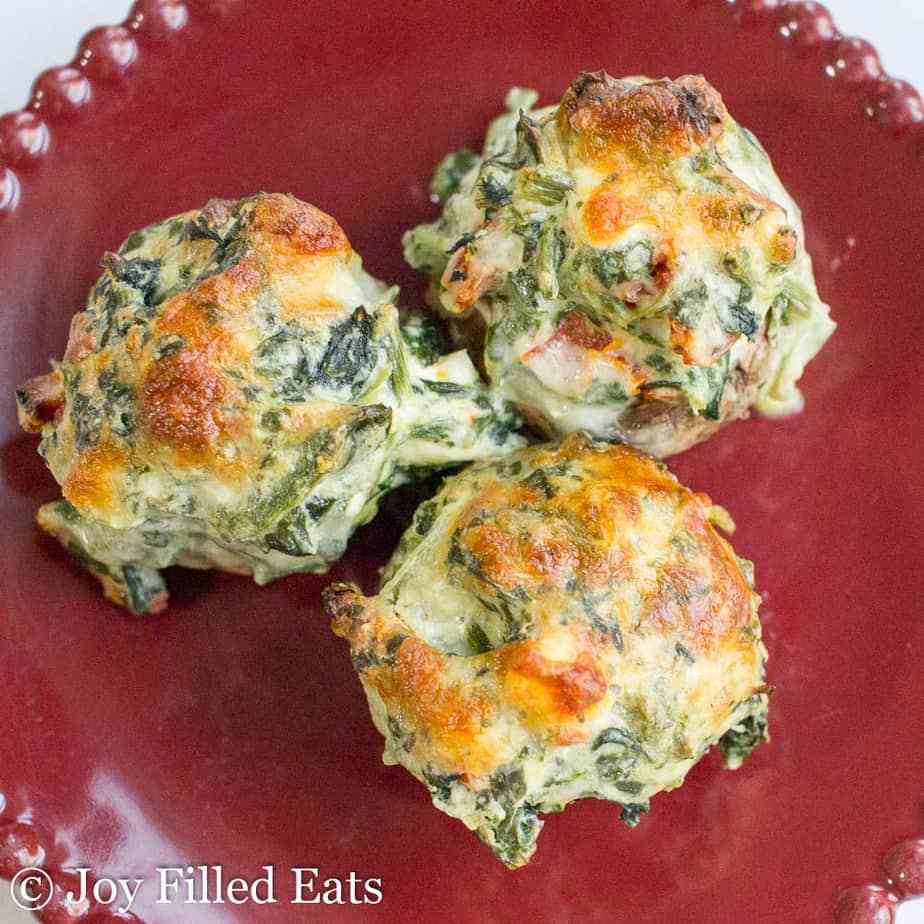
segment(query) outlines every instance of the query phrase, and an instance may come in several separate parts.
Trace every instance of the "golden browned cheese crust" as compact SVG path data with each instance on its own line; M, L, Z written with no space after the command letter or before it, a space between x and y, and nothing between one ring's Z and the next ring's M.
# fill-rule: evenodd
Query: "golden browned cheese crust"
M78 395L117 390L137 396L132 432L125 432L124 421L100 414L92 434L78 414L65 415L63 389L52 395L51 385L61 381L59 369L25 384L19 410L24 427L33 431L53 420L56 438L46 455L66 497L76 508L113 524L126 525L134 520L118 481L130 470L194 468L220 491L226 487L245 499L265 481L266 446L259 416L266 408L248 396L248 389L260 388L253 347L265 338L254 324L270 280L280 313L312 331L328 327L335 305L318 301L319 282L349 264L352 252L344 233L330 216L289 196L265 194L232 216L236 204L215 199L196 217L193 234L182 225L173 246L185 252L182 261L191 266L213 259L220 229L246 216L246 230L233 242L239 258L161 302L151 324L131 326L122 336L87 311L74 318L64 358L67 375L80 381ZM127 254L109 255L105 264L116 278L126 273ZM346 317L350 306L338 304L335 316Z
M793 412L801 404L795 381L833 328L815 289L798 208L783 188L759 142L731 118L718 92L700 76L653 80L637 77L617 79L601 71L577 76L558 105L533 111L534 94L511 91L510 112L491 123L481 157L449 155L438 170L433 184L445 205L441 219L405 235L405 258L431 276L430 300L462 330L473 326L483 342L483 363L489 379L537 430L550 439L581 428L601 438L624 440L661 457L684 450L755 406L769 413Z
M379 595L365 598L354 586L338 585L326 595L335 633L348 640L378 727L387 736L386 758L403 764L430 787L437 805L475 829L512 866L526 861L533 850L538 820L510 842L510 811L548 810L580 796L595 795L638 807L659 790L674 787L708 747L745 719L762 717L765 709L764 653L749 570L714 526L728 519L707 497L684 488L662 465L628 447L595 443L578 433L559 446L534 446L498 463L477 465L447 481L438 496L421 507L388 569ZM496 782L516 773L525 790L506 810Z
M520 446L515 419L501 402L487 395L465 354L417 356L424 334L419 318L400 325L392 291L366 273L338 222L317 208L288 195L262 194L235 202L220 200L133 233L118 251L103 258L105 271L90 293L86 310L74 316L63 360L18 391L20 421L25 429L42 434L41 451L62 490L63 501L44 510L39 523L75 552L101 578L108 596L142 612L166 598L157 570L175 563L253 574L260 583L293 571L322 570L339 557L353 529L373 516L379 494L423 468L496 455ZM431 388L446 394L434 403Z
M701 76L683 76L673 82L659 81L640 85L613 79L603 71L581 74L567 90L558 109L559 132L574 148L576 158L608 173L625 174L637 172L654 173L660 171L675 157L689 155L720 134L726 112L720 96Z
M79 352L75 351L73 330L68 347L84 380L117 368L119 385L139 394L137 439L131 443L112 431L103 417L97 446L81 446L76 427L63 420L58 432L63 493L76 507L107 520L125 515L122 496L99 488L92 482L113 482L113 465L99 465L100 446L121 470L142 466L196 468L220 487L228 487L244 496L259 492L267 453L258 416L265 408L247 397L247 387L257 387L252 345L263 337L252 328L265 280L271 279L281 312L312 330L328 326L328 313L298 293L298 281L328 276L339 266L346 268L352 252L345 235L333 219L313 206L283 195L267 195L254 201L245 236L236 244L244 251L237 261L165 301L145 337L129 338L122 357L117 355L123 345L101 346L102 334L92 337L78 327ZM231 203L218 200L202 211L203 226L228 222ZM192 260L202 250L215 248L209 237L186 243ZM339 315L346 315L348 306L340 305Z

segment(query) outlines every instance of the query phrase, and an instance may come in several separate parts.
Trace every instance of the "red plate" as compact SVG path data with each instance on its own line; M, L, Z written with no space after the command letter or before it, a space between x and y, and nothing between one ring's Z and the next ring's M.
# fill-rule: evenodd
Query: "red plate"
M869 46L841 41L817 4L770 10L767 2L624 0L587 7L539 2L503 10L495 1L442 4L306 4L297 0L148 2L124 29L97 31L84 40L75 68L44 74L28 110L0 121L0 291L2 295L2 610L0 614L0 790L7 795L2 821L31 820L55 878L62 867L90 866L97 875L148 878L133 911L148 922L359 920L584 921L787 922L829 919L840 889L883 879L879 860L897 841L922 833L924 586L920 564L924 443L921 438L924 169L921 99L907 86L885 79ZM757 132L804 211L821 290L841 327L804 377L807 411L792 420L739 423L671 464L681 478L729 507L740 525L735 546L756 563L774 684L773 739L739 773L724 773L710 756L633 831L620 825L612 805L587 801L549 819L535 862L509 873L457 822L432 809L424 789L399 768L386 768L344 645L332 636L318 606L324 577L292 577L262 590L236 576L175 572L170 613L143 621L125 616L32 524L35 507L56 493L31 439L17 433L11 397L14 386L62 353L69 319L97 274L100 255L136 227L217 196L236 197L259 190L290 191L336 215L373 272L403 285L406 301L421 296L421 282L402 264L400 233L435 214L425 192L432 167L445 151L477 141L510 84L536 85L551 102L579 70L603 67L616 74L702 72L722 91L732 113ZM222 863L227 877L275 866L278 904L157 906L155 866ZM382 904L328 908L288 905L291 866L319 867L321 877L381 877ZM400 510L365 531L329 578L354 578L370 588L400 525ZM0 830L0 872L13 866Z

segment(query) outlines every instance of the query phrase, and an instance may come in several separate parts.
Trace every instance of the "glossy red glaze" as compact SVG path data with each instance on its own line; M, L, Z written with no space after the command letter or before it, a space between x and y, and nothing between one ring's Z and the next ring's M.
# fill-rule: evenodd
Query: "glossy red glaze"
M45 861L46 853L39 840L38 833L32 825L13 821L0 825L0 877L11 878L22 868L42 865Z
M138 47L132 29L126 26L98 27L86 35L80 45L77 60L93 78L109 82L120 79L127 70L135 61L138 55Z
M92 901L82 894L81 879L76 873L65 871L57 871L48 904L41 910L39 917L43 924L80 924L89 920L97 909Z
M825 8L820 3L810 2L799 2L785 3L780 6L778 16L780 33L798 47L807 48L829 41L835 37L836 31L833 21Z
M913 126L924 122L924 104L917 90L905 81L896 79L883 79L874 84L874 91L869 103L868 115L899 136Z
M4 218L7 214L17 208L21 200L21 184L18 177L11 169L0 162L0 219Z
M31 108L47 117L63 121L78 112L90 102L92 95L90 81L81 69L73 67L50 68L36 79L32 89Z
M761 17L770 14L774 14L780 9L781 5L780 0L738 0L735 6L737 17L744 19Z
M26 169L46 153L49 143L49 128L35 112L22 111L0 116L0 158L14 168Z
M875 80L882 76L882 69L878 54L870 43L860 38L844 38L827 46L830 51L826 69L829 76L850 82L866 82Z
M42 78L39 114L50 142L23 170L21 152L0 164L1 355L0 506L6 544L0 564L0 789L8 798L0 823L32 817L53 869L89 864L96 875L148 877L134 910L147 922L305 921L305 908L289 905L289 866L318 866L322 876L376 876L385 882L382 905L323 909L325 919L494 921L659 920L728 921L825 921L843 888L877 878L877 861L898 839L921 829L923 578L916 559L921 533L921 292L922 136L906 91L868 79L832 81L825 71L839 37L797 13L799 41L783 36L775 4L748 2L749 13L722 1L628 0L597 7L592 21L552 4L532 4L528 17L500 17L495 3L306 6L295 0L205 0L183 3L139 3L126 29L96 31L83 44L74 68ZM732 112L759 134L805 214L819 282L841 328L804 378L808 409L793 420L740 422L671 464L682 479L729 507L739 525L735 547L756 562L773 684L772 741L737 773L724 773L713 755L695 769L683 789L660 797L635 831L620 826L614 806L584 801L549 819L534 863L509 873L461 825L432 809L425 791L402 770L380 765L381 745L346 653L319 612L319 592L330 579L356 579L370 589L408 513L395 501L329 576L299 576L262 589L230 575L175 572L171 611L148 621L130 618L104 601L95 586L32 522L36 506L56 493L30 438L17 432L11 390L62 352L69 321L98 272L99 257L137 226L217 197L264 190L290 191L337 215L372 272L402 285L407 303L421 299L422 283L401 261L400 232L435 215L426 189L432 167L447 150L476 142L511 84L536 85L551 102L578 71L603 67L616 74L702 72L720 88ZM230 876L275 864L280 904L262 907L157 906L154 866L221 862Z
M901 895L910 897L924 895L924 838L915 838L903 841L888 851L883 859L882 868L892 888Z
M878 886L855 886L844 890L835 902L834 917L834 924L893 924L896 901L895 896Z
M137 0L132 9L128 21L130 29L142 32L147 39L155 41L165 41L182 29L188 23L189 13L186 4L177 0Z

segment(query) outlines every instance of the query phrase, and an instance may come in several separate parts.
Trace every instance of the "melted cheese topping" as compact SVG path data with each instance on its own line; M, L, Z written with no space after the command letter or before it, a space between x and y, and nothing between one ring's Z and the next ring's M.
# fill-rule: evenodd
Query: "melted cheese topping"
M422 505L386 571L379 595L365 598L354 585L336 585L326 595L335 632L348 640L378 728L386 738L385 762L399 762L429 786L436 805L476 831L509 866L528 861L541 825L537 812L557 810L573 799L594 796L622 803L634 820L655 792L679 786L690 768L710 746L745 721L761 727L748 746L762 739L766 706L765 656L748 563L739 560L713 524L731 522L706 496L686 490L662 465L628 447L597 443L575 434L558 447L535 446L495 463L481 463L447 481L438 496Z
M450 156L439 169L434 185L447 200L441 220L405 235L406 259L432 276L431 300L461 325L486 326L484 365L492 382L550 436L586 428L600 437L624 439L662 456L683 449L754 406L777 415L802 407L795 381L834 328L815 290L799 210L780 183L758 141L730 117L717 92L699 76L675 80L615 79L602 72L578 76L558 106L531 112L533 98L517 94L509 101L513 111L491 125L481 158Z
M39 521L105 576L108 594L135 609L148 609L145 599L165 600L157 570L175 562L251 573L261 583L291 571L323 570L340 556L352 531L374 514L379 494L417 469L503 454L522 445L513 415L503 402L488 395L466 355L418 357L401 329L392 291L366 273L337 221L313 206L285 195L261 195L235 202L220 200L132 234L118 252L104 257L106 270L91 292L86 309L74 318L64 359L51 373L28 382L18 393L23 427L42 433L41 452L62 489L64 502L46 508Z

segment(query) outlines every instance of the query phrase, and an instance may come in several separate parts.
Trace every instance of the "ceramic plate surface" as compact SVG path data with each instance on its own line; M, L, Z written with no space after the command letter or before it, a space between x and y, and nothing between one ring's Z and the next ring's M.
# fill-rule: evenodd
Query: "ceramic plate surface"
M339 4L204 1L140 3L125 27L91 32L72 66L43 74L29 108L0 120L0 449L3 549L0 571L0 859L7 874L40 845L60 887L70 866L90 866L97 875L147 878L132 911L144 922L281 922L315 920L583 921L792 922L830 920L835 896L849 885L883 881L880 859L897 841L924 833L924 574L921 563L924 380L921 233L924 193L921 98L882 75L873 49L841 39L821 8L709 0L618 0L582 7L564 3ZM130 618L103 600L94 583L34 527L34 509L57 493L31 439L17 431L12 390L63 350L69 321L99 271L99 259L132 229L218 196L235 198L259 190L290 191L335 215L374 274L402 285L405 304L421 299L422 283L401 261L401 231L436 214L426 191L432 167L448 150L477 143L510 84L533 86L551 103L579 70L601 68L617 75L702 73L721 90L731 112L759 135L804 213L819 286L840 327L803 379L808 409L794 419L740 422L670 464L680 478L730 509L739 525L734 545L755 563L773 683L772 741L734 774L710 755L632 831L619 824L617 806L587 800L548 820L535 861L509 873L457 822L432 808L425 790L400 768L387 768L345 645L334 637L320 611L320 590L332 579L354 579L370 590L407 514L398 502L362 533L330 576L300 576L261 589L237 576L173 571L170 612L151 619ZM222 863L228 877L275 866L279 903L265 906L158 906L155 866ZM382 904L308 909L287 904L292 866L383 879Z

